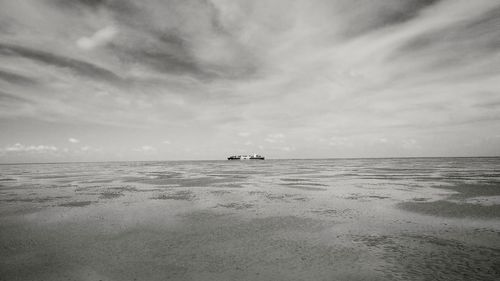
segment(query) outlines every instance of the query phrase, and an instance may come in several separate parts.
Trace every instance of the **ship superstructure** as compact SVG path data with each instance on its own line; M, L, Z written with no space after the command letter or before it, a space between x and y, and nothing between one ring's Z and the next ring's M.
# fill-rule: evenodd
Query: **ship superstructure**
M266 157L256 154L252 154L254 155L234 155L227 158L229 160L264 160L265 158Z

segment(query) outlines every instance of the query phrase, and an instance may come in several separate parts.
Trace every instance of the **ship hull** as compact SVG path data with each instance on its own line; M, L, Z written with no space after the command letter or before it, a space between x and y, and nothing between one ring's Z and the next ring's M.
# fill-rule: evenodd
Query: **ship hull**
M265 157L252 157L248 158L244 157L229 157L226 159L231 160L265 160Z

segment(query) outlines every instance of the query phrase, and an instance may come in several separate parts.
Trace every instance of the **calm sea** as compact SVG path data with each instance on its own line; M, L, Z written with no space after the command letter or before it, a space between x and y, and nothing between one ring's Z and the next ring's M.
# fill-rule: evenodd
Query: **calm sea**
M457 181L492 182L500 182L500 157L489 157L487 158L396 158L374 159L322 159L300 160L279 160L203 161L133 162L62 163L48 164L28 164L0 165L0 182L7 183L14 179L19 183L25 181L33 184L36 180L51 179L61 182L74 182L100 179L117 181L132 176L142 176L146 178L170 176L177 179L184 178L188 180L194 177L204 177L210 182L224 180L235 180L241 183L245 179L252 183L270 178L285 176L291 176L308 177L312 181L332 183L337 179L376 180L391 180L395 181L404 180L416 183L424 181L453 182ZM248 175L245 177L238 176L242 174Z

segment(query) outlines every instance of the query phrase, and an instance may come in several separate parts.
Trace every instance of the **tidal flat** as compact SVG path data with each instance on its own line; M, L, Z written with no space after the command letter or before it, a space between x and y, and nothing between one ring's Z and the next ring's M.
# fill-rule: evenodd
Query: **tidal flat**
M270 160L260 161L127 162L0 165L0 280L277 280L500 280L500 158L400 158L394 159Z

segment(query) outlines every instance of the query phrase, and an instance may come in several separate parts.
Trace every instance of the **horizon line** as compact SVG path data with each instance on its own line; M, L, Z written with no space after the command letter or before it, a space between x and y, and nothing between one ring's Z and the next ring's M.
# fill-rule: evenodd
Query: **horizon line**
M420 159L425 158L429 159L436 158L500 158L500 154L495 156L408 156L386 157L340 157L318 158L267 158L264 160L351 160L374 159ZM61 164L96 163L100 163L135 162L179 162L206 161L204 162L213 161L230 161L226 159L196 159L194 160L120 160L98 161L71 161L49 162L20 162L4 163L0 163L0 165L34 165ZM239 161L247 162L243 160ZM231 162L235 162L234 160Z

